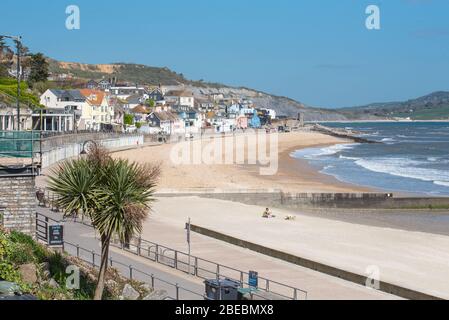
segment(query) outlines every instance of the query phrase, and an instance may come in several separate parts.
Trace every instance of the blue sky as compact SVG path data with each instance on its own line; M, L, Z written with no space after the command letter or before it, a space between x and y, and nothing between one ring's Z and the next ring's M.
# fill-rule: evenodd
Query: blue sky
M22 34L25 43L34 53L39 51L59 60L92 63L129 62L168 67L194 80L198 79L254 88L278 95L288 96L313 106L332 107L352 106L374 102L409 99L440 90L449 90L449 1L445 0L241 0L133 0L121 1L47 0L33 1L1 0L0 34ZM381 30L369 30L365 28L365 9L370 4L379 5L381 12ZM65 27L66 7L73 4L78 5L81 11L81 29L69 31Z

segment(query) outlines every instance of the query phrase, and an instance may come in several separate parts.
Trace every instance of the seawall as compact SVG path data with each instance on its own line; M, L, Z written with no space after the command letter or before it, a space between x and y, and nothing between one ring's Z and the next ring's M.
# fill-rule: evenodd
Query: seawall
M236 238L219 232L195 225L191 225L191 231L247 249L278 259L320 272L329 275L365 286L371 280L366 276L351 272L297 256L281 251L273 249L254 243ZM406 299L415 300L443 300L440 298L407 288L380 280L378 290L398 296Z
M449 207L449 198L427 197L406 197L396 198L394 195L385 193L321 193L297 194L285 193L279 190L240 190L232 191L209 189L202 190L185 190L181 191L171 190L163 190L157 193L157 197L190 197L194 196L236 202L245 204L286 209L317 208L370 209L423 209L442 208Z

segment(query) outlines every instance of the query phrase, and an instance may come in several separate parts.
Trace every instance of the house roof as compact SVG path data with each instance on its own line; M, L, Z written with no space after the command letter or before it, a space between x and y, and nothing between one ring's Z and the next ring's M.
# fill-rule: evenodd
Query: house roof
M98 106L101 105L105 96L105 92L99 90L83 89L81 90L80 91L81 95L83 95L86 99L89 104Z
M85 101L86 99L80 92L80 90L64 90L54 89L50 89L50 91L60 99L62 100L69 101Z
M207 119L212 119L216 117L216 113L212 111L211 111L207 113L206 116Z
M131 110L134 113L138 113L143 114L150 113L150 112L147 107L146 107L142 105L139 105L137 106Z
M130 96L126 99L127 104L128 103L131 104L140 104L142 100L142 96L137 94L135 94Z
M165 111L161 111L159 112L155 112L151 113L154 114L159 120L164 121L176 121L180 119L177 115L172 113L172 112Z
M178 90L174 91L170 91L166 93L166 96L186 97L193 97L193 93L187 90L183 90L177 91Z

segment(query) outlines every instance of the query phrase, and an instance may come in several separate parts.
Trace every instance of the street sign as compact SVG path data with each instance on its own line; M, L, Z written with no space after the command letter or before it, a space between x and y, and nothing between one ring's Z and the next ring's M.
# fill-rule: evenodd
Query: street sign
M48 242L50 246L62 246L64 242L63 233L63 226L61 225L50 225L49 228L49 233Z
M249 278L248 283L250 287L258 288L258 272L253 271L249 271Z

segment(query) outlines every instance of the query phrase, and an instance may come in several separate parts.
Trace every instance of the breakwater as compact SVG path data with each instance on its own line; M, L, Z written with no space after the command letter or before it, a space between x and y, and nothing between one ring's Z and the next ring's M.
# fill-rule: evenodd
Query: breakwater
M232 190L206 189L193 189L191 190L162 190L156 194L160 197L197 197L229 201L252 205L285 209L318 208L359 209L430 209L449 208L449 198L445 197L395 197L394 194L383 193L286 193L280 190Z
M312 130L318 132L335 137L345 139L351 140L357 143L365 143L376 144L381 142L379 142L363 138L355 135L357 134L349 130L344 129L330 128L317 124L312 127Z

